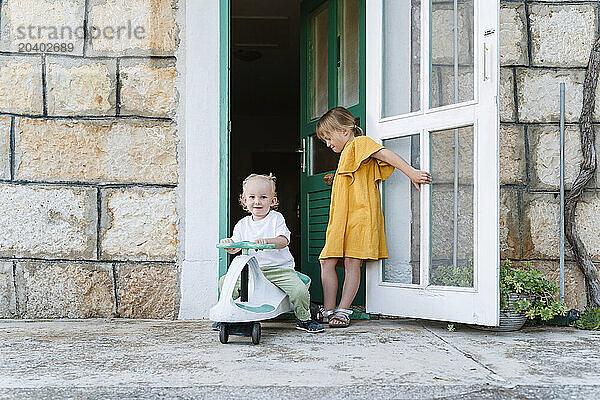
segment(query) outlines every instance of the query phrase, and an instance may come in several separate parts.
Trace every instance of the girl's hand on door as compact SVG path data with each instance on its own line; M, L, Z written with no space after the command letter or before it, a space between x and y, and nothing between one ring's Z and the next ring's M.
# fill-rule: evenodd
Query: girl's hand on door
M418 190L421 190L420 185L421 184L431 184L431 176L429 172L422 170L418 170L414 169L412 173L408 177Z
M400 156L394 152L386 148L383 148L372 154L372 157L388 163L389 164L405 173L418 190L421 190L420 184L431 184L431 176L429 172L416 169L409 164Z

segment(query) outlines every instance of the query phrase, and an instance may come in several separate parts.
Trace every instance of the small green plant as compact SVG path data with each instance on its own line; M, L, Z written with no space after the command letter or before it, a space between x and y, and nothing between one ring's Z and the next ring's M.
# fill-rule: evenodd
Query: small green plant
M510 293L524 294L527 298L518 301L512 304L512 308L517 312L524 312L529 319L534 319L539 318L544 321L549 320L558 315L563 314L566 310L565 304L555 299L558 294L558 286L555 282L551 282L544 278L539 270L535 268L528 262L523 266L519 267L512 265L508 259L500 269L500 291L501 309L508 307Z
M447 329L449 332L453 332L455 331L455 327L454 324L447 324Z
M580 313L579 318L574 324L574 326L580 329L591 330L600 330L600 308L587 308L582 312Z

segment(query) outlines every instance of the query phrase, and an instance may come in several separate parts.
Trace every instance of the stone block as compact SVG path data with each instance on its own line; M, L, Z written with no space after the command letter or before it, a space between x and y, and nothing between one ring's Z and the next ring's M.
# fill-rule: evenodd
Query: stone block
M532 65L538 66L573 67L586 67L594 41L597 35L597 20L598 8L595 4L564 5L531 4L529 15L531 31L532 53Z
M6 180L10 180L10 142L11 120L11 116L0 116L0 179Z
M517 86L518 116L519 122L560 122L560 83L565 82L565 116L566 122L578 122L581 113L583 97L583 83L585 74L584 70L561 70L531 69L517 68Z
M528 133L530 153L530 163L531 181L532 187L536 190L559 190L560 180L560 130L559 125L544 125L540 126L529 126ZM580 143L579 127L575 125L567 125L565 128L565 188L570 189L579 172L580 164L583 160Z
M565 262L565 303L568 308L583 308L587 305L587 301L584 277L576 263L572 262ZM556 283L557 287L560 287L560 263L556 261L534 260L530 262L533 267L539 269L543 276L548 280ZM527 264L523 260L512 263L517 266L521 266ZM561 298L557 294L556 299Z
M41 57L37 56L10 56L0 55L0 112L10 113L43 115L42 70Z
M16 300L15 285L13 273L13 262L0 262L0 318L12 318L16 316Z
M500 188L499 226L500 238L500 258L520 258L520 249L519 206L517 192L515 189Z
M89 6L88 23L92 28L92 33L88 47L88 55L103 55L112 56L135 55L143 56L148 55L173 55L179 46L179 28L176 22L177 0L139 0L135 2L128 0L91 0Z
M0 18L0 51L18 52L22 45L29 44L65 43L73 46L69 54L82 55L83 51L85 0L3 0Z
M176 256L177 238L177 229L176 192L171 189L149 188L120 188L102 190L101 231L101 259L132 260L174 261Z
M531 193L523 192L522 199L523 221L523 258L530 259L549 259L558 260L560 248L560 210L559 197L551 193ZM565 257L572 260L572 253L569 245L565 238Z
M499 106L500 121L505 122L516 122L515 95L513 70L508 68L500 68Z
M526 165L524 127L521 125L515 125L501 124L499 142L500 146L499 153L499 178L502 185L508 184L523 185L527 184L527 180Z
M102 183L134 183L175 184L177 180L177 144L175 124L170 122L141 120L47 120L19 118L15 121L15 173L18 179L33 181L68 181Z
M145 59L123 59L120 63L120 81L121 85L120 96L120 111L122 115L134 115L156 117L174 117L176 112L178 95L175 85L177 73L174 60L164 59L155 60Z
M97 211L96 190L92 188L31 185L18 185L2 184L0 190L0 257L60 258L89 259L96 257L96 243Z
M590 256L594 262L600 262L600 193L592 192L586 192L578 204L575 212L576 214L575 220L577 225L577 231Z
M582 109L583 97L583 84L585 77L585 70L573 69L568 70L546 69L531 69L517 68L517 88L518 114L519 122L523 123L532 122L551 122L558 123L560 119L560 83L565 82L565 119L567 123L578 123ZM593 121L600 121L600 102L596 102L593 114ZM596 98L600 98L600 85L596 90Z
M16 271L17 291L17 296L20 313L23 318L103 318L115 316L115 297L113 271L111 264L71 262L18 262Z
M527 22L524 4L516 3L501 3L500 8L500 65L528 65Z
M114 115L116 111L116 61L105 59L90 59L48 56L46 61L47 67L47 102L49 115L73 116L86 115Z
M560 226L559 222L560 212L559 196L549 193L531 193L524 196L523 238L524 258L537 258L558 260L560 248ZM600 242L598 238L600 234L600 195L593 192L587 192L578 204L576 210L575 222L577 226L577 231L593 262L600 262ZM567 240L565 237L565 258L573 260L573 253Z
M177 266L172 264L153 264L122 264L117 267L118 302L119 306L118 312L120 317L129 318L175 319L177 315L177 300L179 296L178 282L179 270Z

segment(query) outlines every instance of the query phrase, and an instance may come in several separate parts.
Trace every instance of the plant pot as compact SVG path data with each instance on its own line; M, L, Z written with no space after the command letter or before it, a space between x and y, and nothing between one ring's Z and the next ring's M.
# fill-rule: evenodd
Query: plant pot
M489 331L499 332L516 331L523 327L527 319L524 312L515 312L513 306L516 302L526 299L530 300L529 295L523 294L511 293L507 301L507 308L500 309L500 316L499 321L500 325L496 327L492 326L472 326L478 329Z

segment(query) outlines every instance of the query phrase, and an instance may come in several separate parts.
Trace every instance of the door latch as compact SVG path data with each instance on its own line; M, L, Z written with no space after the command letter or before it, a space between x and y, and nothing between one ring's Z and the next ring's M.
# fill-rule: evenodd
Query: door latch
M306 173L306 138L302 138L301 141L301 147L296 150L297 153L301 153L301 157L300 166L302 173Z

